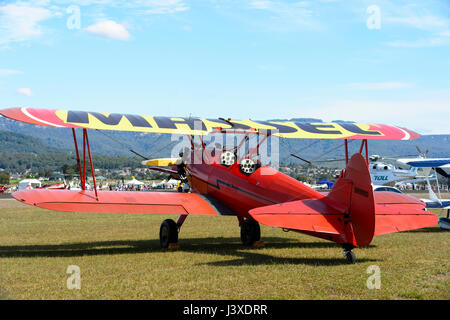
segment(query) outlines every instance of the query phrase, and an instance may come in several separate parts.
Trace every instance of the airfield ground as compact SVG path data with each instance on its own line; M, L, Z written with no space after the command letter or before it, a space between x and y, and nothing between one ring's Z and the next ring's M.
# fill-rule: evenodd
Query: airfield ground
M377 236L369 247L355 249L358 261L353 265L346 264L341 254L341 248L333 243L292 232L286 233L279 229L262 226L264 248L246 248L241 245L236 218L192 216L187 219L180 234L180 250L160 250L158 237L160 224L167 217L156 215L137 215L57 213L23 205L14 200L1 199L0 207L0 298L9 299L450 299L450 234L437 226L420 230ZM68 290L66 280L71 276L66 272L69 265L80 266L81 289ZM373 265L380 267L381 289L367 288L368 268Z

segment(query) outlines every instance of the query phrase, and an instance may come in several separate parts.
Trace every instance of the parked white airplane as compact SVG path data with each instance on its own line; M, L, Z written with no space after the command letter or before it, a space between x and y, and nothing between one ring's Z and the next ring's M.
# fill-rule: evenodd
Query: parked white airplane
M400 181L405 182L410 182L414 183L421 182L425 181L426 175L421 169L417 167L412 167L409 169L403 169L399 168L392 164L381 160L398 161L394 158L384 158L378 155L373 155L369 157L369 169L371 176L373 185L385 185Z
M426 203L426 207L432 209L447 209L447 217L439 217L439 224L443 229L450 230L450 221L449 217L450 213L450 199L442 199L441 196L438 182L436 174L435 176L436 182L438 195L433 191L431 185L429 175L432 169L439 173L444 172L444 176L448 178L448 174L445 175L446 171L442 168L448 167L450 164L450 158L426 159L428 158L417 158L413 159L398 159L399 162L406 164L414 168L423 168L425 174L427 175L426 180L428 186L429 194L429 199L420 199ZM442 169L442 171L438 170Z
M431 179L430 173L434 168L435 172L439 168L450 164L450 158L429 159L425 158L416 158L414 159L398 159L399 162L406 164L414 168L422 168L426 176L426 181L428 186L429 194L429 199L420 199L427 203L427 208L435 208L450 209L450 199L441 199L440 191L438 182L437 175L433 176L436 182L438 195L432 190L430 181Z

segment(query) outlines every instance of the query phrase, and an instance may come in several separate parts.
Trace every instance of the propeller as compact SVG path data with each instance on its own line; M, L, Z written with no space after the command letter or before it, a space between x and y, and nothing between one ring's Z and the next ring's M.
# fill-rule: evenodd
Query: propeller
M427 148L426 151L423 153L418 146L416 146L416 148L418 152L420 157L425 158L426 158L426 157L429 152L429 151Z

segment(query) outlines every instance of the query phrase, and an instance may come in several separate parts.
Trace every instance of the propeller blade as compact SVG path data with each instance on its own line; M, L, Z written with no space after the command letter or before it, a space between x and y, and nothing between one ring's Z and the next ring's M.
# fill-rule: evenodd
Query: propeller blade
M312 165L312 162L300 157L296 155L291 153L290 155L307 163L310 165Z

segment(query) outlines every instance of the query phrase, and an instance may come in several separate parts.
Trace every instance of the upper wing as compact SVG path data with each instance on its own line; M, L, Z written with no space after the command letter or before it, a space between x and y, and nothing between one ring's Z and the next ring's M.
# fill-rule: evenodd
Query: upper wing
M282 138L327 139L376 139L409 140L420 137L417 133L400 127L378 124L338 123L307 123L291 121L263 121L220 119L188 118L178 118L108 113L25 108L12 108L0 110L0 115L19 121L44 126L127 131L179 134L202 135L214 132L223 132L227 130L240 130L240 132L264 132L264 130L273 131L273 134Z
M26 190L13 193L13 197L24 203L42 208L56 211L71 212L106 213L136 213L159 214L176 214L183 215L187 214L206 215L217 215L222 213L206 199L197 194L191 193L165 192L132 192L98 191L98 200L93 191L84 191L54 190L38 189L40 190Z

